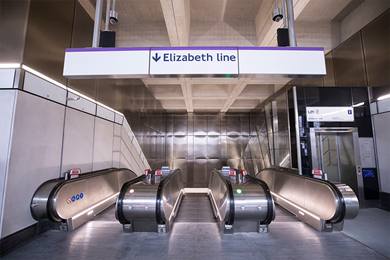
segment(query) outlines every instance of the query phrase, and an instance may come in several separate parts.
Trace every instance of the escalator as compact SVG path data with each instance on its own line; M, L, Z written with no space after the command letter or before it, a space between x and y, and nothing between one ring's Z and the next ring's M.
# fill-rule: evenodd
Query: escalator
M32 217L38 221L49 220L51 228L59 229L65 231L70 231L75 229L86 222L93 219L96 215L103 211L115 203L121 187L126 182L130 180L137 180L144 177L139 177L132 171L128 169L116 169L112 168L81 174L79 177L71 179L60 178L51 180L45 182L38 188L33 196L30 207Z
M343 230L344 219L353 219L358 215L359 209L359 202L356 195L348 185L341 183L330 182L325 180L299 175L297 170L273 166L272 168L265 169L256 174L256 178L262 180L269 186L272 195L276 203L294 215L300 220L310 225L320 231L326 231L330 232L334 230Z

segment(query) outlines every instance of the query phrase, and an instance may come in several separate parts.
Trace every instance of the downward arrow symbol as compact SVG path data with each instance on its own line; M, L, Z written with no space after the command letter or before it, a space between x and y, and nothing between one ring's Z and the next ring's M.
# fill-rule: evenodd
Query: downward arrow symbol
M156 62L158 62L159 61L161 57L160 58L156 52L155 57L152 57L152 59Z

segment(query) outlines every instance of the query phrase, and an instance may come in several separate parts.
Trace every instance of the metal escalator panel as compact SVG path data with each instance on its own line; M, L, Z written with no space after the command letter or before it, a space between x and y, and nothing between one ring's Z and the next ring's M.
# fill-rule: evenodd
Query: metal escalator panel
M184 188L181 171L178 169L159 176L158 170L154 170L141 180L137 181L129 181L123 185L117 200L116 205L115 215L117 219L123 226L123 232L155 232L164 233L169 232L178 210L181 201L184 194Z
M219 171L213 170L210 176L209 185L209 193L215 217L220 221L222 230L226 233L241 232L268 232L268 226L275 217L275 209L273 199L266 183L249 176L244 176L239 171L235 170L232 176L225 176Z
M359 209L359 202L353 190L347 185L340 183L334 183L323 180L300 175L296 170L278 167L274 167L263 170L256 175L256 178L260 179L267 183L274 198L275 202L295 215L300 219L320 231L331 231L335 228L342 231L344 219L352 219L357 216Z
M123 183L131 179L136 178L136 174L130 170L126 169L108 169L82 174L77 178L66 180L62 178L51 180L44 183L38 188L33 197L31 203L31 213L34 219L38 221L44 219L48 219L53 222L62 224L58 228L65 230L72 230L92 219L99 213L115 203L116 198Z

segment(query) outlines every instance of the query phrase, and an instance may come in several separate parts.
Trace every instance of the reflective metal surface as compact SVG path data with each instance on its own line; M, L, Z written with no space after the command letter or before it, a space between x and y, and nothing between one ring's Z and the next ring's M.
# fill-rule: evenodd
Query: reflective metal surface
M44 219L48 219L54 222L62 222L66 220L68 224L67 230L72 230L91 219L100 212L113 204L124 182L135 178L136 174L127 169L109 169L83 174L77 178L66 180L62 178L51 180L44 183L38 188L33 197L31 203L31 213L34 219L38 221Z
M276 203L282 206L295 215L301 220L307 223L320 231L331 231L335 228L342 229L343 219L353 219L358 215L359 207L359 202L354 192L349 186L339 183L333 183L318 179L306 177L298 174L297 170L278 167L274 167L263 170L255 176L268 184Z
M145 176L141 179L130 181L124 184L118 197L116 205L115 216L123 226L124 232L153 232L166 233L170 230L184 194L184 188L181 171L177 169L168 173L163 173L162 176L157 176L156 171L152 171L149 175Z
M214 169L209 176L209 196L213 210L214 215L220 224L221 229L224 233L243 232L258 232L262 233L268 231L268 226L275 217L275 211L273 199L267 185L264 182L250 176L244 176L238 171L236 171L236 176L232 177L222 175L221 171Z

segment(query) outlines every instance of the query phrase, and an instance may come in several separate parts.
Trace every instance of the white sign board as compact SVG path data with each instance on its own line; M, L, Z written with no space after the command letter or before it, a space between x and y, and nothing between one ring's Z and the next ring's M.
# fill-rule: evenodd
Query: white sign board
M93 48L89 49L66 49L63 75L68 78L80 78L103 77L107 78L112 77L118 77L122 78L131 77L142 77L142 75L148 75L149 71L149 48Z
M63 75L68 78L141 78L170 76L179 77L193 76L214 77L238 77L239 75L268 76L294 77L299 76L326 76L325 59L323 48L279 47L166 47L150 48L100 48L66 49Z
M237 47L168 47L166 48L151 48L150 63L150 75L231 75L238 76L238 64Z
M361 160L361 164L362 168L376 168L376 165L374 151L373 138L359 138L360 152Z
M326 75L325 58L323 48L286 47L239 47L239 74L254 74L259 75L263 74L268 75L289 75L293 76L304 75L314 75L318 76L322 75Z
M354 118L353 107L307 107L306 109L307 121L310 122L353 122Z

